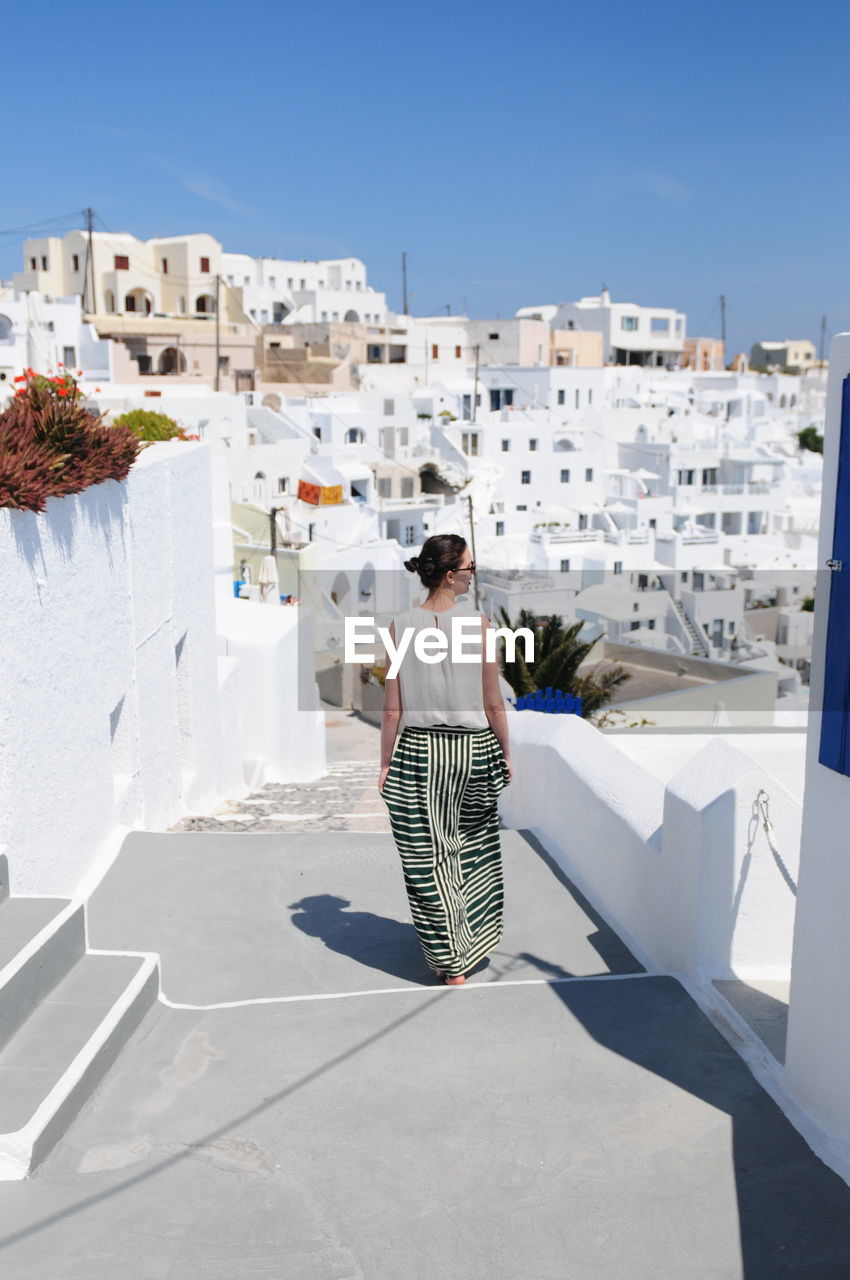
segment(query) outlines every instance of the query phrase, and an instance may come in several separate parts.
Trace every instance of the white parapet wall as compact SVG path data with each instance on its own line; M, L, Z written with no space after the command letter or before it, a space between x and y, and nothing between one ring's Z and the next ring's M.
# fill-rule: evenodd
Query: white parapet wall
M238 659L242 697L240 718L242 751L247 779L253 788L270 783L314 780L326 772L325 741L325 715L321 707L314 660L312 616L304 606L278 606L246 600L219 598L217 604L219 643L225 654Z
M500 814L508 827L531 829L647 968L680 975L705 990L715 977L789 979L795 902L793 886L799 862L801 805L784 786L744 752L715 737L665 785L618 749L616 741L576 715L555 715L508 709L514 780L500 798ZM764 799L774 834L770 840L761 823ZM782 872L771 849L771 839L788 874Z
M228 646L229 625L218 635L216 567L210 446L188 442L163 442L143 449L124 482L106 481L75 495L49 499L43 513L0 508L0 855L7 855L12 893L74 896L94 884L130 829L165 830L189 812L208 812L227 799L246 794L245 758L255 764L254 699L269 697L261 686L263 657L246 674L242 652ZM323 726L315 712L295 717L280 707L290 746L286 757L268 747L276 777L295 756L296 729L307 739L296 759L323 759ZM297 610L265 608L264 614L280 614L280 633L289 637ZM279 641L271 641L266 654L284 655ZM287 668L294 648L287 641Z

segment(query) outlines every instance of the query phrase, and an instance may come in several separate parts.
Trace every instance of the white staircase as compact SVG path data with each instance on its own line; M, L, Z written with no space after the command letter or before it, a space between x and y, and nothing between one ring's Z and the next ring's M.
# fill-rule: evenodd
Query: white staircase
M710 647L706 636L692 621L680 599L671 596L673 605L690 642L690 653L694 656L710 658L711 654Z
M24 1179L59 1139L159 993L159 957L153 954L86 951L85 906L58 898L9 896L6 858L0 855L0 1180Z

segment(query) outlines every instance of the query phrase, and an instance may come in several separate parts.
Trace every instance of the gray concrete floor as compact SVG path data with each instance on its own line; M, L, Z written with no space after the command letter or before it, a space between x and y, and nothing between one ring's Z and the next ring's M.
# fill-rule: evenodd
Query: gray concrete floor
M525 832L502 831L507 896L505 936L490 961L465 987L446 989L431 981L410 922L395 846L386 831L134 833L91 901L90 946L154 949L162 955L162 995L56 1149L26 1182L0 1184L0 1274L16 1280L489 1280L846 1280L850 1273L850 1188L819 1161L675 979L647 973Z

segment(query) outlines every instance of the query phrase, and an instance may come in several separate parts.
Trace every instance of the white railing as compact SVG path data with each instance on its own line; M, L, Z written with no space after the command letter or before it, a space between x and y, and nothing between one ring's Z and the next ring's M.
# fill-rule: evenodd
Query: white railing
M770 493L776 491L781 487L779 482L760 481L735 484L724 484L702 485L698 487L700 494L719 494L723 496ZM684 491L697 486L678 486Z
M671 597L675 611L681 622L689 643L694 642L700 649L704 657L709 658L711 654L710 645L707 637L703 630L690 616L682 600L677 597Z
M545 541L553 543L584 542L598 541L602 535L602 531L595 529L587 530L560 530L534 529L529 539L534 543L541 543Z
M609 531L605 531L604 536L604 541L609 543L618 544L622 541L627 544L644 544L649 542L649 535L648 530L622 530L617 532Z
M538 575L532 578L515 578L510 576L510 570L503 573L491 570L479 575L480 584L498 587L510 588L511 594L525 592L538 592L553 589L555 584L550 577L542 577Z
M705 533L701 532L686 533L682 532L673 533L673 536L664 534L657 535L657 541L663 543L674 542L678 537L684 545L699 543L714 543L718 541L719 537L717 530L706 529Z
M379 499L380 510L401 510L425 506L439 506L444 504L445 494L420 494L422 495L402 498L383 497Z

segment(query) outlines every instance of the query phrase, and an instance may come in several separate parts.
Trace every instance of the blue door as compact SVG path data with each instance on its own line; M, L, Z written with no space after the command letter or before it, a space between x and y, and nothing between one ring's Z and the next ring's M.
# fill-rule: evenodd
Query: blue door
M842 388L842 403L832 560L841 563L830 570L830 592L824 678L824 700L820 743L819 762L845 775L850 775L850 377L845 377Z

